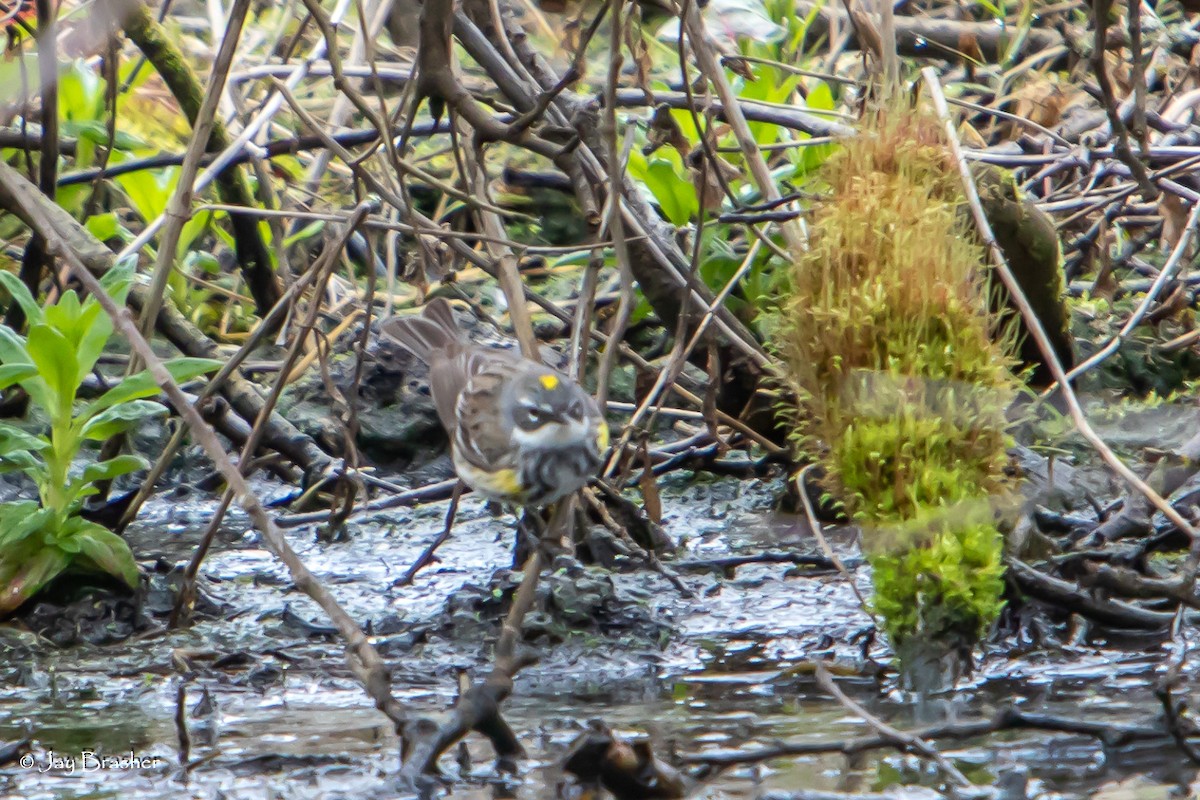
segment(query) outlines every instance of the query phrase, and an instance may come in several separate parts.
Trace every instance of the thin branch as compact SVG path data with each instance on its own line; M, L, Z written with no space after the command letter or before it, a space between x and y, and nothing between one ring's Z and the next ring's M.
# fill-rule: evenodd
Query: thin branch
M921 72L931 93L938 116L943 122L948 142L962 177L963 189L981 238L989 251L997 272L1018 308L1029 332L1037 344L1046 364L1057 382L1072 419L1080 433L1092 446L1113 471L1141 493L1176 526L1193 540L1197 539L1197 532L1185 518L1126 465L1101 438L1091 425L1039 319L1010 269L995 239L979 199L969 165L965 159L935 70L928 67Z
M353 655L352 664L368 695L399 730L407 720L406 708L391 694L389 670L356 622L308 569L289 544L239 470L226 453L216 434L190 402L144 337L127 309L117 307L88 268L80 254L71 247L42 206L43 201L23 177L5 163L0 162L0 206L15 214L46 239L48 251L67 262L74 276L98 301L120 334L144 363L170 402L233 491L266 545L286 567L295 585L323 609L345 639L348 655ZM107 258L109 269L114 262L110 253ZM108 252L99 242L94 242L99 249Z
M972 787L972 783L931 744L923 738L899 730L882 721L846 695L837 685L824 665L817 663L815 673L816 682L846 708L864 721L883 738L888 740L902 750L921 756L934 762L949 779L962 788Z

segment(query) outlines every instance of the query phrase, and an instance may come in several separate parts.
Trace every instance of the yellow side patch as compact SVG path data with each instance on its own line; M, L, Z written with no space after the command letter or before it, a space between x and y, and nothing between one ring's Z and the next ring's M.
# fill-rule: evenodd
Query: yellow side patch
M504 469L488 474L487 481L490 485L491 491L507 496L513 496L521 494L523 488L517 474L514 469Z
M596 443L599 450L602 453L608 449L610 440L610 433L607 425L604 421L600 421L596 436Z
M460 478L473 489L493 499L506 500L518 499L524 492L517 471L511 468L507 468L492 472L485 471L463 460L455 459L456 470Z
M539 377L540 382L546 390L554 390L560 383L559 379L554 374L544 374Z

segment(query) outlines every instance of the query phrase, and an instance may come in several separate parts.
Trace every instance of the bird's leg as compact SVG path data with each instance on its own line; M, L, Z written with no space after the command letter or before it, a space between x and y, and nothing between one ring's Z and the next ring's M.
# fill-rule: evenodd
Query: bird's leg
M547 564L552 564L559 555L574 556L575 551L573 535L574 509L575 494L556 502L544 510L526 508L518 520L516 543L514 549L513 570L521 569L535 549L541 549Z
M513 553L512 569L521 570L532 553L536 550L544 532L544 524L539 514L533 509L526 508L522 510L514 509L514 513L517 517L517 525Z
M548 508L546 512L548 519L545 520L539 545L548 564L552 564L560 556L574 557L574 548L573 531L575 495L571 495L558 501Z
M578 504L581 494L577 492L561 500L555 510L555 514L551 517L550 526L556 536L563 553L573 559L576 554L576 528Z

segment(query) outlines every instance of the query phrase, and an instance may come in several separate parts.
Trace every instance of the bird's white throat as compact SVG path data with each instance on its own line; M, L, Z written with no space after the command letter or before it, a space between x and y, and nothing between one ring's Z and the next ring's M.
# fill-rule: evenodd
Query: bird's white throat
M591 442L594 438L592 427L587 420L571 420L567 423L549 422L531 431L513 427L513 439L516 444L524 448L537 449L568 447Z

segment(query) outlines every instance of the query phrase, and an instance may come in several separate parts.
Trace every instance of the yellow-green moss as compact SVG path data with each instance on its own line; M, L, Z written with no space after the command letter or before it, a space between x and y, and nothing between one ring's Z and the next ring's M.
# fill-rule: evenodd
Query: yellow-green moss
M1003 574L1001 536L992 517L990 504L958 504L950 514L944 508L928 515L928 519L911 521L894 530L873 530L876 551L867 554L873 570L875 611L885 620L886 631L894 648L902 654L909 639L937 639L953 647L976 642L1002 608Z
M777 346L800 404L793 417L793 443L823 466L830 487L864 529L864 546L874 567L875 601L894 646L917 633L973 642L999 610L1002 539L990 517L963 516L951 509L988 506L987 498L1005 491L1006 410L1020 385L1013 373L1014 330L989 312L986 254L961 211L961 183L935 122L914 113L880 115L830 159L823 171L829 197L814 206L810 219L810 251L794 265L778 325Z

